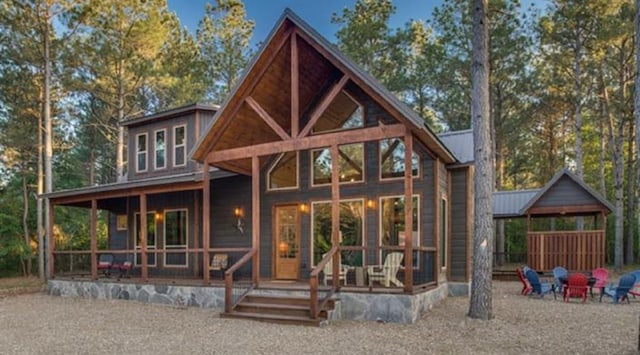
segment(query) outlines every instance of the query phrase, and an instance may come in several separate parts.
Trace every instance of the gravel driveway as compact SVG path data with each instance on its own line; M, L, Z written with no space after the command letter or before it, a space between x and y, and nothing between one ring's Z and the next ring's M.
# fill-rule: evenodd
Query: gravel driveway
M468 310L468 298L448 298L428 312L415 324L409 325L339 321L322 328L267 324L257 322L219 318L217 310L191 308L186 310L165 306L144 304L131 301L76 299L53 297L42 294L11 296L0 299L0 353L5 354L310 354L526 354L530 353L583 354L634 354L637 347L640 310L640 299L619 305L611 304L609 298L601 303L589 299L586 304L567 304L548 296L541 300L519 296L519 283L494 281L494 319L488 322L469 319L465 315Z

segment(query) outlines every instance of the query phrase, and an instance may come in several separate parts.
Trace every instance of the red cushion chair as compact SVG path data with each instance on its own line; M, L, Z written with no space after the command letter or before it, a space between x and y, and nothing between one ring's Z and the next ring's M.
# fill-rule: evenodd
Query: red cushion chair
M530 293L532 290L532 288L528 281L525 277L523 272L522 269L518 268L516 270L519 280L522 282L523 286L521 293L522 295L526 295Z
M608 270L604 268L597 268L592 271L592 277L596 278L596 280L592 288L598 290L598 292L602 292L601 291L606 285L607 287L608 279Z
M567 286L564 288L563 295L565 302L567 302L572 298L582 298L583 304L586 300L588 288L588 279L585 275L580 273L579 273L569 275L567 282Z

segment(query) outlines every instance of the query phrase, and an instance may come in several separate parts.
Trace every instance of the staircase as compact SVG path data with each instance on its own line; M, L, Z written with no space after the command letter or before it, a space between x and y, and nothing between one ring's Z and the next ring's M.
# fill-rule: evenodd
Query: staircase
M332 313L336 305L336 299L332 299L328 300L316 319L312 319L310 315L309 302L309 297L277 295L266 295L248 294L230 313L224 312L220 316L226 318L251 319L251 320L275 323L312 326L319 326L328 324Z

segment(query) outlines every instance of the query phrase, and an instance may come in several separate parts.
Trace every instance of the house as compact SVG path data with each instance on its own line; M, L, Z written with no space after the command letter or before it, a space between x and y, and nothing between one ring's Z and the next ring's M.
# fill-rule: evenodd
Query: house
M195 104L127 121L129 166L126 181L51 193L47 196L53 208L47 235L52 235L58 210L75 206L89 210L90 250L60 250L50 237L48 264L50 294L58 295L118 298L164 303L188 302L192 306L225 308L225 315L237 316L257 307L249 299L262 296L288 297L285 305L273 306L276 320L288 313L313 321L333 318L414 322L423 310L450 294L467 294L470 282L470 233L472 225L472 162L447 144L455 144L455 137L439 139L423 120L297 16L287 9L227 100L219 107ZM98 272L99 259L106 254L113 255L117 266L129 260L133 265L128 279L104 278ZM98 249L96 219L108 219L108 247Z

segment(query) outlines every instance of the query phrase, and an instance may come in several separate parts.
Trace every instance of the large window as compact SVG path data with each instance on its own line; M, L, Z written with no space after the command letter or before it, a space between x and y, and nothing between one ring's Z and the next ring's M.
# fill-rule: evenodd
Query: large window
M356 246L360 247L364 246L364 201L360 199L356 200L344 200L340 202L340 235L339 237L341 246ZM313 237L312 250L312 255L313 265L316 265L322 258L323 254L329 251L332 245L331 229L331 201L323 201L312 203L312 233ZM345 250L341 252L341 262L346 265L357 266L363 266L363 250Z
M405 196L380 197L380 247L397 246L404 247L407 233L405 223ZM413 213L412 244L414 248L420 246L420 213L417 212L420 211L420 200L418 195L413 195ZM417 252L414 250L414 266L419 265L417 258Z
M188 231L187 226L188 216L187 209L180 209L176 210L167 210L164 214L164 243L166 251L164 265L167 266L187 266L187 258L188 256L186 250L188 243ZM173 251L171 250L182 249L182 251Z
M136 172L143 172L147 171L147 134L143 133L136 136L136 151L137 159Z
M364 143L357 143L355 144L342 145L338 147L339 155L339 183L347 183L360 182L364 181ZM332 158L329 149L312 150L312 186L331 184L331 180Z
M440 219L440 267L444 269L447 267L447 259L448 255L447 250L448 224L448 216L447 201L444 197L441 199L440 214L441 218Z
M326 132L364 127L364 111L362 106L348 94L344 91L341 91L326 109L313 128L313 133Z
M147 262L148 266L155 266L156 264L155 255L154 251L156 246L156 212L147 212L147 250L152 252L147 254ZM141 222L140 213L135 213L135 223L134 228L136 234L135 237L135 242L136 254L135 261L136 265L141 265L142 261L140 252L141 248Z
M186 126L178 126L174 127L174 132L173 136L174 144L174 160L173 164L175 167L182 166L186 165Z
M288 152L280 155L269 171L268 176L268 190L290 189L298 187L298 156L297 152Z
M381 140L379 145L380 161L380 179L387 179L400 178L404 177L405 171L405 146L404 141L398 138ZM419 176L419 160L416 153L412 151L412 176Z
M165 142L166 130L160 130L155 132L155 145L154 143L155 151L155 169L165 169L165 156L166 147Z

